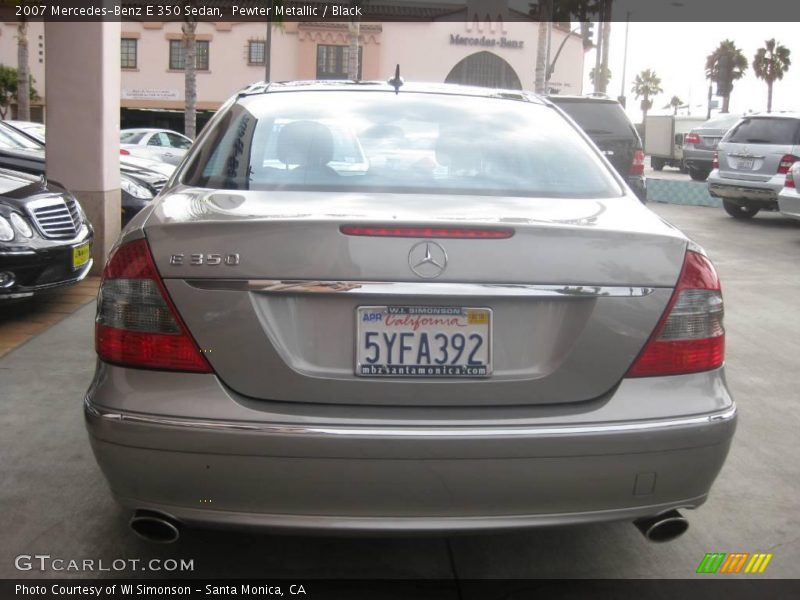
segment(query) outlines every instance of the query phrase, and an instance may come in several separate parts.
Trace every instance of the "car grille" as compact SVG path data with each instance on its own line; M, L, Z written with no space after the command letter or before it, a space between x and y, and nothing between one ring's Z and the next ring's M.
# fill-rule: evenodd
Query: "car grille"
M81 220L77 204L75 199L53 198L48 200L38 201L30 207L30 211L39 229L46 237L56 239L70 239L76 236L80 228Z

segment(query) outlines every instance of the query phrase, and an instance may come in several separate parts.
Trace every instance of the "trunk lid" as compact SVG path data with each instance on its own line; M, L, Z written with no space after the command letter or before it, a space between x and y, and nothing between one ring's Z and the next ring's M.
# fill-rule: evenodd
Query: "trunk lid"
M602 396L619 382L657 324L678 278L686 247L685 237L630 197L599 200L505 198L470 196L296 192L215 192L181 188L160 200L144 228L157 266L179 312L221 380L236 392L253 398L316 403L451 406L551 404L578 402ZM492 376L475 379L380 379L355 376L358 308L363 306L481 308L491 310ZM422 279L411 270L410 256L415 245L429 238L376 237L343 235L341 226L366 224L390 226L499 227L514 229L509 239L433 239L446 252L447 266L435 280Z

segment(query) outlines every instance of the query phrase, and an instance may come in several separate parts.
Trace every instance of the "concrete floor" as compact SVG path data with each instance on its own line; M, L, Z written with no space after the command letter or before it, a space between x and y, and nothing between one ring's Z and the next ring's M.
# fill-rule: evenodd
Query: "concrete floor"
M91 454L82 421L81 402L93 368L92 329L93 305L87 306L0 359L0 573L0 578L125 575L130 573L17 572L13 563L18 554L45 554L66 559L167 558L194 559L195 571L182 576L225 577L519 578L523 577L582 578L690 578L706 552L774 552L774 557L763 577L800 577L800 464L796 431L800 430L800 386L798 382L800 324L795 307L800 294L800 224L770 213L746 222L735 221L719 209L655 204L652 208L705 246L720 271L724 287L728 341L728 377L740 409L740 424L732 451L706 505L687 514L691 524L688 534L668 544L649 544L630 524L620 523L490 534L441 537L341 538L255 535L189 530L175 546L154 546L139 540L126 530L127 514L115 506Z

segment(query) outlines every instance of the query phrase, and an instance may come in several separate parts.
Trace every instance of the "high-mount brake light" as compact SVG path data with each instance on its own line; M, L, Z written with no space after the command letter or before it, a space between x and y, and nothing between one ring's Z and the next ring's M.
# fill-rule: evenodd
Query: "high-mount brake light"
M670 300L655 330L627 373L626 377L646 377L692 373L710 370L720 367L724 361L724 349L725 337L723 325L723 302L719 280L712 264L703 254L689 250L686 254L680 277Z
M382 237L427 238L472 239L508 239L514 235L514 230L509 228L463 228L441 227L401 227L395 226L391 227L372 225L344 225L339 228L342 234L353 236Z
M139 239L120 246L111 254L105 268L98 297L95 338L96 351L102 361L125 366L165 370L210 373L212 369L188 331L171 300L154 264L147 241Z

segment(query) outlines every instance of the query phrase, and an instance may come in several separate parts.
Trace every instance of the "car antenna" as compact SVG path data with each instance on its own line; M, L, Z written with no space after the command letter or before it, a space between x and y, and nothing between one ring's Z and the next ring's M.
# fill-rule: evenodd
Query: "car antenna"
M396 94L398 94L400 88L404 82L400 74L400 65L397 63L394 76L388 80L388 84L394 87Z

